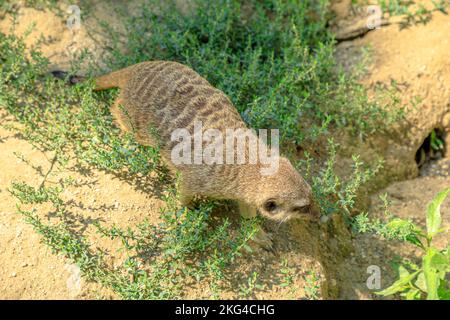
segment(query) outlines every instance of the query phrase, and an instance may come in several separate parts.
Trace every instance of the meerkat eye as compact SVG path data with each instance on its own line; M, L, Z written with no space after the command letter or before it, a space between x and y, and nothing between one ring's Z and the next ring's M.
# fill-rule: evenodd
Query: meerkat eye
M273 200L269 200L264 203L264 209L269 212L271 212L275 211L278 207L277 203Z

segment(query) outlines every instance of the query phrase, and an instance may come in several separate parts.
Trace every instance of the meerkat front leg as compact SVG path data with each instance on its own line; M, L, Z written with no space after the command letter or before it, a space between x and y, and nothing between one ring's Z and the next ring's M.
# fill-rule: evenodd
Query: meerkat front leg
M189 187L182 178L182 176L177 177L179 178L177 188L178 199L182 207L183 206L192 209L194 197L193 193L189 191L190 189Z
M253 218L257 216L257 209L252 206L251 206L244 202L240 201L238 201L238 207L240 215L245 218Z
M258 231L252 238L252 240L263 248L270 251L273 251L273 245L272 236L260 227ZM240 215L245 218L253 218L257 216L257 210L255 207L251 206L244 202L240 201L238 201L238 206Z
M181 183L178 189L178 197L181 205L188 208L192 209L193 204L194 196L191 192L189 192L185 185L182 183Z
M191 207L192 205L193 196L192 196L189 194L180 194L179 197L180 204L185 207Z

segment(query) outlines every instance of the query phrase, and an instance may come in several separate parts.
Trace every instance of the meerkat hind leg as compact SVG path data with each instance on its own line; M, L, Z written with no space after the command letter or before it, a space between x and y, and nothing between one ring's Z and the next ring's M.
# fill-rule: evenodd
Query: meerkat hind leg
M273 251L273 243L271 234L265 231L260 227L256 234L252 237L252 241L256 243L264 249L269 251ZM245 218L253 218L257 216L257 210L255 207L251 206L244 202L238 201L238 206L240 215Z
M124 101L120 96L118 97L117 97L113 105L111 106L110 111L113 116L115 123L122 131L127 132L133 132L131 125L131 121L126 113L124 105Z

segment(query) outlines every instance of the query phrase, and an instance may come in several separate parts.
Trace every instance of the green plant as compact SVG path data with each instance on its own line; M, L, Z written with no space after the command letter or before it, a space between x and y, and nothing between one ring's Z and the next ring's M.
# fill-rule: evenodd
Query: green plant
M351 174L347 179L343 179L337 174L335 169L337 150L338 145L331 139L328 140L328 154L325 164L315 171L313 160L307 152L305 155L305 160L299 161L297 167L304 172L304 176L310 183L316 200L321 210L322 215L327 216L337 213L342 214L349 223L355 206L358 193L363 185L369 181L381 168L383 163L380 159L377 164L372 168L365 166L358 156L352 156L353 164L353 170Z
M378 2L382 11L383 12L387 12L392 15L401 15L406 14L409 12L407 8L414 4L413 3L413 2L409 0L379 0Z
M434 6L434 8L440 11L445 14L447 14L447 9L450 5L450 1L446 0L441 0L435 1L437 0L432 0L432 2Z
M438 136L435 129L434 128L431 132L430 137L430 145L432 149L436 151L443 150L444 148L444 143Z
M412 24L420 23L424 24L430 21L432 17L432 12L439 11L447 15L447 10L450 6L450 1L446 0L440 0L438 1L432 0L433 8L428 8L423 4L408 0L379 0L379 4L383 12L388 12L392 16L401 15L406 16L404 20L400 22L401 27L406 27ZM411 8L415 8L412 11Z
M280 271L283 276L281 280L281 287L290 287L294 282L295 277L294 270L293 268L289 266L287 259L283 259L282 264L281 263L282 269L281 267Z
M306 296L307 299L312 300L318 300L319 298L320 282L320 277L315 273L311 271L308 271L304 278L306 282L305 290Z
M287 288L288 290L288 298L291 299L295 299L299 298L297 293L298 289L294 284L294 283L297 278L296 270L294 267L290 266L288 261L286 258L282 260L280 272L282 276L280 280L281 280L281 282L280 287Z
M440 250L433 246L432 241L437 234L449 231L441 227L441 221L440 206L450 192L450 187L437 194L435 198L430 202L427 208L426 223L426 231L420 228L412 222L398 218L391 218L389 222L384 223L379 220L373 222L365 215L361 215L355 218L354 227L358 232L375 232L389 239L394 239L406 241L420 248L423 253L421 265L417 265L411 262L406 263L406 260L398 267L399 277L392 285L381 291L377 292L378 295L386 296L400 293L401 296L409 300L414 299L421 299L425 297L430 300L443 299L447 300L450 299L450 293L446 277L447 273L450 272L450 247Z
M121 251L125 252L127 257L119 268L112 269L105 260L105 254L100 248L96 248L85 238L78 235L70 220L70 206L59 197L64 188L65 181L57 187L44 187L34 188L24 183L14 182L9 191L19 200L18 213L24 216L37 232L43 236L42 241L48 245L56 252L61 252L79 266L84 276L114 290L123 299L174 299L183 297L182 286L188 281L199 281L207 280L210 284L211 296L217 298L226 280L224 270L241 255L242 249L257 230L256 220L242 221L242 227L237 234L230 235L230 222L226 219L213 227L208 222L213 205L209 203L202 204L199 209L190 210L173 206L176 202L171 194L167 200L168 206L162 213L163 221L156 225L145 220L134 228L122 229L116 226L108 227L95 223L98 235L122 242ZM62 220L56 223L44 223L35 210L23 210L21 205L36 205L50 202ZM248 287L240 287L240 293L250 294L257 285L256 277L249 278Z
M259 276L257 272L252 272L252 273L249 278L248 276L247 282L248 283L239 285L239 295L243 298L247 299L253 295L255 289L260 289L261 291L264 287L260 284L258 284L258 276Z

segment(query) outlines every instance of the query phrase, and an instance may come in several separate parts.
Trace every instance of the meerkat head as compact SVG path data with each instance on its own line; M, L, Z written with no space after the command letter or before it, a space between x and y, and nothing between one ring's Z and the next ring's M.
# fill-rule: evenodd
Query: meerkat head
M271 175L261 177L261 183L259 184L257 200L257 208L262 215L272 220L281 221L285 221L292 218L317 218L319 214L313 202L311 188L303 178L286 158L280 156L279 165L277 172Z

